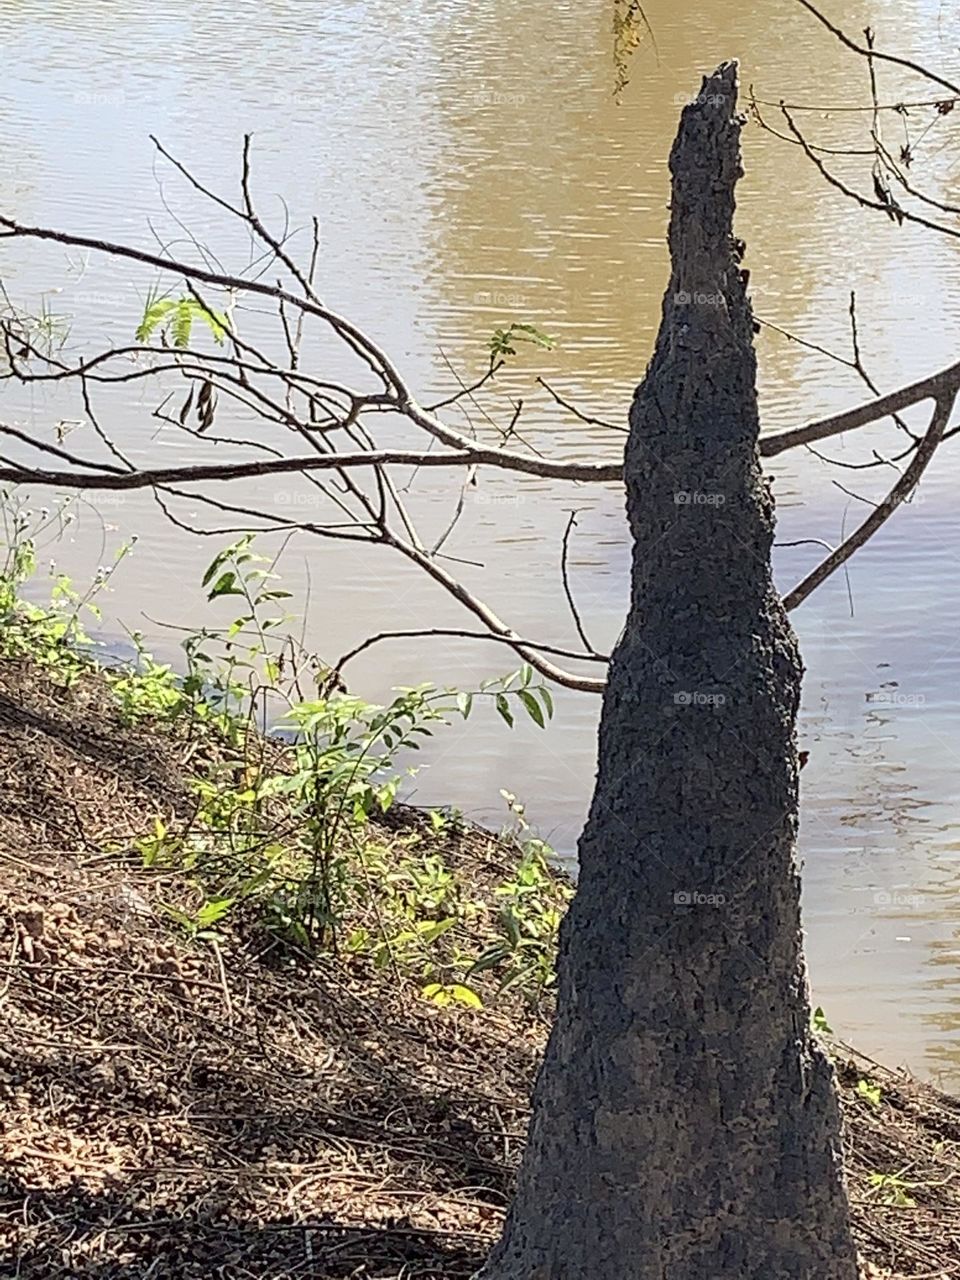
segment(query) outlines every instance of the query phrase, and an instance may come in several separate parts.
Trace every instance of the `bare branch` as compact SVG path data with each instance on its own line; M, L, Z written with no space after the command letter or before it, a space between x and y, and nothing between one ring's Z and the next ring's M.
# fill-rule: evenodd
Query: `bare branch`
M373 646L385 640L441 637L488 641L514 648L519 641L484 631L473 631L455 628L426 628L418 629L384 631L369 637L339 658L331 669L339 674L347 663ZM594 653L588 654L533 642L527 639L520 639L519 643L525 648L567 659L600 663L609 662L609 656Z
M910 464L886 497L870 514L850 537L846 539L784 598L784 606L788 611L797 607L828 577L851 557L890 517L901 504L908 499L933 456L945 430L957 393L955 386L939 396L927 431Z
M385 534L384 541L398 550L440 584L456 599L484 623L490 632L510 642L512 648L541 674L565 687L586 692L601 693L605 685L604 680L588 677L581 677L560 668L543 657L540 653L524 644L523 638L509 627L485 604L454 579L434 560L424 553L391 534Z
M875 396L880 396L880 391L863 364L859 341L856 307L856 291L851 291L849 309L851 332L852 358L848 358L821 345L804 338L776 324L761 317L755 317L759 324L808 349L814 351L855 372ZM898 427L915 443L920 439L899 416L892 415Z
M892 206L891 196L885 200L871 199L852 188L832 173L814 151L795 123L787 108L781 107L782 112L792 133L800 144L805 153L828 183L864 208L881 211L888 217L895 216L898 221L908 221L951 237L960 238L960 230L925 218L899 205Z
M106 463L88 461L73 453L46 442L41 441L12 426L0 423L0 434L8 435L19 440L31 447L67 462L74 466L84 467L116 474L128 474L121 469Z
M561 573L564 591L578 634L584 647L588 654L594 657L598 656L597 652L588 639L573 594L569 580L568 565L569 542L573 528L576 527L578 510L574 509L569 512L569 518L562 538L561 567Z
M538 377L537 382L544 387L553 398L556 403L583 422L592 425L596 425L625 434L629 431L628 427L610 422L606 420L585 414L569 401L565 399L542 377Z
M930 82L935 83L945 88L955 97L960 97L960 87L931 71L922 65L911 60L899 56L878 51L871 46L867 47L860 45L846 34L842 29L831 22L808 0L796 0L800 5L810 13L847 48L868 60L876 59L911 70Z
M802 427L761 437L759 447L760 457L773 457L791 448L831 437L874 422L912 406L926 399L941 401L946 397L955 395L960 385L960 361L931 375L857 407L819 420Z
M13 376L26 383L78 380L91 424L122 467L96 462L33 439L15 427L0 424L0 433L58 459L66 468L28 466L0 456L0 481L84 490L150 490L174 523L190 529L168 506L168 497L179 497L243 519L246 527L286 533L297 531L393 548L422 570L482 623L483 632L442 628L378 634L346 653L336 669L381 640L417 635L445 635L489 640L509 647L545 677L572 689L599 693L604 680L563 670L552 659L607 662L590 643L569 582L569 547L578 512L572 511L563 536L561 562L562 585L585 653L526 640L442 566L437 557L464 510L465 494L480 467L573 482L621 482L622 463L545 458L522 439L517 428L524 401L516 401L511 422L504 428L476 397L503 364L495 361L483 376L469 386L447 362L461 390L427 408L420 405L391 357L360 328L323 304L314 288L320 237L315 220L309 269L304 273L288 251L289 218L278 236L265 225L255 207L251 186L249 135L244 139L240 205L235 205L207 189L155 141L158 150L193 187L248 227L261 275L235 274L177 261L168 255L22 224L0 214L0 237L24 237L50 241L136 262L178 277L205 313L215 314L200 290L220 290L228 294L227 353L181 348L140 344L106 351L75 366L35 349L16 325L0 322ZM788 607L794 607L865 542L913 487L946 433L944 423L960 387L960 362L929 377L843 413L760 440L760 454L766 458L892 416L910 436L912 460L884 503L788 596ZM240 452L231 461L134 468L102 431L90 405L89 386L157 378L164 389L168 375L191 388L177 418L166 393L153 415L192 436ZM346 524L288 519L271 511L225 502L186 486L293 474L316 488L345 515ZM464 469L465 475L452 521L430 552L422 542L391 475L391 467ZM187 422L200 385L206 407L217 388L256 420L294 432L304 443L302 452L288 457L268 443L201 435L212 423L208 412L197 428ZM299 368L304 324L315 318L364 362L383 386L367 392L307 374ZM233 313L254 298L268 299L276 309L288 357L279 363L238 334ZM379 448L371 428L383 413L395 414L430 437L428 448ZM861 357L855 303L851 295L852 358L804 342L850 368L876 393ZM930 397L936 408L926 435L919 439L896 414ZM895 163L880 143L878 102L872 59L878 57L869 35L874 155L895 172ZM583 412L540 378L554 402L584 423L619 432L628 429ZM451 427L437 412L454 404L466 415L468 434ZM784 108L785 117L800 146L826 171ZM483 437L497 443L483 444L469 415L472 408L482 417ZM855 197L889 215L892 204ZM118 369L112 361L144 360L138 368ZM192 530L209 537L227 530L207 528ZM284 279L271 284L264 276L270 269ZM506 447L511 440L525 444L527 453ZM212 260L190 236L196 253Z
M465 396L471 397L493 379L498 371L503 367L504 362L502 358L493 363L474 383L466 385L456 372L442 348L440 353L445 363L459 383L460 389L452 395L426 406L428 411L434 413L438 410L456 403Z
M444 453L399 449L372 450L225 463L196 464L161 468L145 468L128 472L104 471L89 475L11 465L0 467L0 481L105 490L129 490L185 483L230 481L243 478L391 465L413 465L425 468L442 468L484 465L549 478L584 481L619 480L623 470L620 464L560 462L521 455L506 455L503 451L478 446ZM95 469L96 463L83 461L78 464Z

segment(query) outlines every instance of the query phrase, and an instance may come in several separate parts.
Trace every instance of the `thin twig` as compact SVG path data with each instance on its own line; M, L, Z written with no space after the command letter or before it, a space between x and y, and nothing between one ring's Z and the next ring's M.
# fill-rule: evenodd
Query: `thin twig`
M788 611L798 606L828 577L843 564L885 523L914 490L922 474L934 455L947 424L958 390L954 388L938 398L928 429L910 464L883 501L868 516L861 525L791 591L783 599L784 606Z
M591 656L595 657L599 656L586 635L570 584L568 572L568 557L570 536L577 523L577 515L580 509L572 509L569 513L569 518L563 534L561 557L561 572L564 591L578 634L584 647Z

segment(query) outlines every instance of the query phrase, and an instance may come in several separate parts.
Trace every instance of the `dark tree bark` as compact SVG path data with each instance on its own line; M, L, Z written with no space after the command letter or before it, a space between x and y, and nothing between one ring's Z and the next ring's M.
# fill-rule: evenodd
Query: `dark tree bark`
M857 1272L840 1157L840 1120L830 1065L812 1036L799 918L799 881L793 853L799 812L795 727L802 670L797 644L771 579L774 503L760 472L752 315L732 229L735 184L740 174L736 65L728 63L704 81L700 97L685 108L670 160L673 188L669 240L673 268L655 353L632 406L626 457L627 512L635 544L629 616L612 662L601 722L597 787L581 842L579 888L562 930L558 1015L534 1095L534 1113L515 1203L485 1271L488 1280L855 1280Z

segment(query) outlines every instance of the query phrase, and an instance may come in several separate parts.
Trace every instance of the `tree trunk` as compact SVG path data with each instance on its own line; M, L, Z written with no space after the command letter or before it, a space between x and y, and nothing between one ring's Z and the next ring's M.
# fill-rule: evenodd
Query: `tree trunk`
M740 167L736 64L726 64L705 80L699 98L685 108L670 160L673 188L669 239L672 267L655 353L631 409L626 459L627 512L635 544L629 617L612 660L600 727L597 787L581 842L579 888L562 930L558 1015L534 1095L533 1118L513 1209L483 1275L490 1280L855 1280L857 1273L840 1157L840 1120L830 1065L812 1036L799 918L799 881L794 859L799 797L795 728L802 670L797 644L771 580L773 501L760 473L752 315L731 222Z

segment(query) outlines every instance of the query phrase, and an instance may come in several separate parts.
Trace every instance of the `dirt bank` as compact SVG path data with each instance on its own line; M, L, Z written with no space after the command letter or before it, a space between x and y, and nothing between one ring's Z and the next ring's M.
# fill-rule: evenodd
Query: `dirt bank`
M0 669L0 1272L26 1279L84 1277L164 1280L302 1277L470 1277L498 1229L527 1122L527 1096L550 1016L507 996L480 1010L434 1007L386 968L346 956L299 964L254 937L227 931L220 943L192 943L176 935L160 905L178 899L176 874L146 870L131 845L160 815L165 821L190 803L189 775L197 766L197 745L148 727L127 728L98 676L84 676L67 692L28 664L6 662ZM930 1280L960 1275L960 1192L956 1186L960 1101L837 1049L846 1114L848 1163L858 1236L871 1273ZM466 828L433 832L424 817L406 809L390 819L394 833L420 831L482 896L511 854L494 836Z

